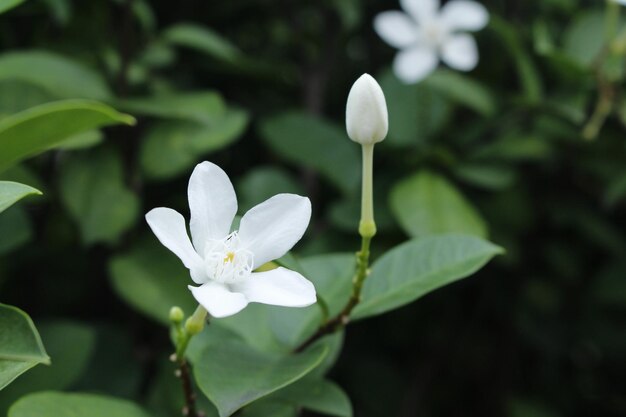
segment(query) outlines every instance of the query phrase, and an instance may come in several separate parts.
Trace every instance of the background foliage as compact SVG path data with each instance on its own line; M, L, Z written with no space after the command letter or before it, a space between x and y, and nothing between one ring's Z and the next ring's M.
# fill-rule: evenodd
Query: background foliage
M481 58L478 69L467 75L442 68L419 85L403 86L388 69L395 52L374 35L371 22L377 12L398 8L397 2L377 0L170 2L138 0L29 0L0 16L0 141L18 137L23 118L63 118L63 123L40 122L47 139L62 147L0 172L0 180L26 183L43 192L5 210L0 217L0 290L2 301L21 307L34 318L47 351L38 353L41 363L52 357L52 366L34 368L0 393L0 414L25 393L36 392L31 403L44 408L51 402L81 408L85 393L54 400L58 390L98 392L119 398L100 401L107 412L140 417L146 412L121 399L136 401L153 415L178 415L180 391L165 360L172 349L163 325L173 302L192 313L185 269L152 237L141 215L157 205L186 210L186 182L193 165L206 158L222 166L234 180L242 211L278 192L302 193L313 199L314 219L304 241L295 248L308 272L332 269L337 276L351 276L345 254L319 260L319 254L353 252L358 245L360 150L346 138L342 121L346 96L352 82L364 71L376 76L386 94L390 115L390 136L376 150L376 213L379 233L374 241L375 255L409 238L454 231L487 238L507 249L507 253L471 279L442 289L414 304L377 318L354 323L348 330L340 360L329 376L349 394L356 416L616 416L626 414L626 335L626 239L623 219L626 184L624 128L626 115L622 94L624 59L606 59L606 3L580 0L484 1L492 16L488 28L477 35ZM334 382L314 386L331 405L309 397L308 378L245 411L241 415L292 415L295 404L314 414L349 415L349 407ZM609 91L613 110L595 140L586 140L582 132L597 103ZM254 346L271 350L275 337L297 338L283 322L272 336L255 332L252 321L243 336ZM31 153L0 154L0 168L51 146L33 142ZM273 356L256 357L232 340L242 357L273 366ZM138 118L134 128L118 124L133 122L108 106ZM11 417L30 415L18 401ZM216 333L237 327L226 320ZM206 341L217 357L224 348ZM0 11L21 1L0 2ZM13 200L34 191L20 189Z

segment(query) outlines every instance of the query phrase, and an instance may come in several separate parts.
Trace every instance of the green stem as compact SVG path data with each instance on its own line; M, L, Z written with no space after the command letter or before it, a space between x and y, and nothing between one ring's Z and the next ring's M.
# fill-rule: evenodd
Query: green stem
M181 380L185 404L182 412L183 416L194 417L200 417L205 415L196 409L196 396L193 387L189 365L185 357L185 354L190 342L191 338L202 331L204 327L208 313L200 304L192 316L186 322L184 328L178 323L174 323L175 333L175 343L176 351L173 360L178 364L179 368L176 374Z
M373 196L373 158L374 144L362 145L362 192L361 213L361 217L359 225L359 234L364 237L373 237L376 233L376 227L374 219Z

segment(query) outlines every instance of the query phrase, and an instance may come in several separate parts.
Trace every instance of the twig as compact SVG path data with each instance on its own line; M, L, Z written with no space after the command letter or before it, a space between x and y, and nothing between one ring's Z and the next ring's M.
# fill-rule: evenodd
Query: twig
M185 402L182 412L183 416L194 417L205 417L205 414L196 409L196 399L197 397L193 388L189 366L184 357L177 360L179 367L175 375L181 379L182 386Z
M344 327L350 322L350 314L360 301L363 283L369 272L368 268L370 251L369 249L371 238L362 238L362 246L361 251L357 252L356 256L357 262L357 267L355 275L353 279L353 286L351 295L347 303L338 315L324 323L317 331L294 350L294 353L302 352L318 340L325 336L332 334Z

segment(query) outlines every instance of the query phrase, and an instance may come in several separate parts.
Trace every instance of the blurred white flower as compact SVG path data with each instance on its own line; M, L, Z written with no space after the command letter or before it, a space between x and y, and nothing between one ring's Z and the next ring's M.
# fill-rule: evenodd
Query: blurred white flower
M184 217L174 210L162 207L151 210L146 216L147 222L161 243L178 256L189 270L192 279L199 287L189 286L194 298L214 317L225 317L235 314L252 302L291 307L303 307L316 303L316 293L313 284L298 273L281 267L265 272L251 272L256 268L285 254L301 239L309 223L311 215L311 205L308 198L292 194L279 194L252 208L241 219L239 230L229 233L237 208L236 195L227 174L215 164L204 162L196 166L189 181L188 194L191 215L190 228L193 245L187 233Z
M487 10L477 2L466 0L450 0L439 10L440 0L399 0L406 13L398 11L388 11L378 14L374 21L374 27L379 36L393 47L400 49L393 63L394 72L398 78L407 83L415 83L426 77L437 67L440 58L447 65L457 70L468 71L474 69L478 62L478 52L474 37L462 31L476 31L485 27L489 18Z
M386 137L388 129L388 113L384 94L380 86L373 77L368 74L363 74L353 85L349 93L346 106L346 126L348 135L350 139L363 145L374 144L382 141Z

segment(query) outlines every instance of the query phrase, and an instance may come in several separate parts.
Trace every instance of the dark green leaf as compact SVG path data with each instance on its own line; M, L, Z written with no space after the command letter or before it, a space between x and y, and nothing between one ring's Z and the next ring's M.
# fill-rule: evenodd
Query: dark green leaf
M122 168L120 159L113 151L97 150L96 152L83 154L73 154L62 168L60 179L61 197L64 204L71 215L78 224L84 243L91 244L97 242L115 243L122 233L134 224L139 208L139 201L135 194L130 191L124 183Z
M29 50L22 52L11 52L0 55L0 80L24 81L38 86L53 94L58 98L81 98L99 100L106 100L111 98L111 92L100 76L93 70L63 56L44 51Z
M457 235L444 235L413 239L389 251L373 264L371 275L367 279L363 288L362 301L354 310L354 317L359 319L383 313L410 303L436 289L473 274L489 261L494 256L504 252L501 248L476 237Z
M278 391L269 398L278 400L322 414L340 417L352 417L352 407L349 398L340 387L331 381L307 377Z
M130 252L113 258L109 267L113 286L120 296L131 305L141 312L151 317L165 325L169 325L169 311L172 306L179 306L188 314L192 313L197 305L187 287L191 282L188 271L177 258L161 245L155 237L151 237L150 242L142 242L135 246Z
M0 0L0 14L5 12L23 3L26 0Z
M66 100L42 105L0 120L0 171L5 169L25 158L45 151L58 145L65 140L78 133L117 123L134 124L134 118L117 112L112 108L100 103L81 100Z
M470 78L460 73L447 70L438 70L427 78L424 83L444 95L449 99L472 109L478 113L485 116L491 116L497 111L497 105L494 95L485 86Z
M39 367L35 368L15 381L3 391L0 397L0 414L5 415L10 405L16 400L27 393L37 391L55 389L59 390L68 388L79 378L90 358L95 344L95 332L91 328L79 323L64 321L53 321L39 324L41 337L52 360L51 366ZM68 343L71 339L72 343Z
M398 183L392 190L390 197L391 207L401 226L412 237L453 232L470 234L485 237L487 233L487 228L485 223L478 213L457 189L454 185L443 177L427 171L422 171Z
M317 170L335 184L346 193L352 193L358 186L360 179L360 167L359 146L348 139L347 135L343 130L329 122L303 113L289 112L270 118L262 123L260 129L261 136L274 152L293 163Z
M0 390L5 387L21 374L39 363L50 364L50 359L44 348L37 330L29 316L21 310L15 307L3 304L0 304L0 345Z
M230 110L211 124L202 124L194 122L186 122L172 121L157 123L147 132L141 152L141 164L148 177L158 179L167 178L190 171L193 166L202 159L203 155L220 149L230 144L240 137L249 121L246 112L235 110Z
M244 406L300 379L318 365L327 353L326 346L320 345L300 354L288 356L258 352L241 343L230 341L210 345L204 349L199 360L194 365L194 372L199 388L216 406L221 417L228 417Z
M71 394L48 391L28 395L20 399L10 408L8 417L111 417L151 417L138 406L128 401L105 396L80 393Z
M42 193L38 190L30 186L14 182L6 181L0 181L0 213L1 213L16 202L29 195L41 195Z

